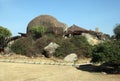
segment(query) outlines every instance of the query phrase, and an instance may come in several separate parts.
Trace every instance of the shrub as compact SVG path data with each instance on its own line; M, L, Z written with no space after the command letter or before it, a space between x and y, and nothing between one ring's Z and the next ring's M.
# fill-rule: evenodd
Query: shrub
M42 26L38 27L35 27L31 28L30 32L32 36L36 39L42 37L42 36L46 31L46 27Z
M19 39L14 42L11 46L11 50L16 53L19 54L25 54L26 50L25 52L26 48L25 47L25 43L26 41L22 38L23 39Z
M6 38L11 36L12 35L10 31L8 29L1 26L0 27L0 53L2 49L3 51L5 46L6 47L7 46L7 42Z
M43 54L43 55L47 57L48 55L47 56L44 50L45 47L50 43L55 41L55 38L53 34L47 34L49 35L44 35L44 36L40 38L35 41L35 47L39 49L39 52Z
M117 39L120 39L120 24L118 24L114 29L114 33Z
M92 62L95 63L99 62L102 63L108 63L114 65L113 67L117 67L120 66L120 59L119 61L120 55L120 41L107 41L109 42L105 42L100 44L96 46L95 47L92 54Z
M75 53L77 54L79 58L87 57L91 57L90 56L92 50L91 47L88 43L85 37L79 36L75 36L71 38L66 39L61 36L56 36L53 34L47 34L36 40L33 40L32 37L30 37L22 38L16 41L15 42L11 47L12 51L16 53L21 54L28 56L36 56L38 54L45 54L43 55L47 56L44 51L44 47L46 47L49 43L54 42L58 44L60 46L53 55L54 56L59 58L63 58L67 55L71 53Z
M62 58L71 53L74 53L74 50L78 49L73 45L75 44L73 44L68 40L70 39L66 39L66 40L59 41L59 44L60 46L56 51L54 55L56 57ZM61 43L60 44L60 42L61 42Z
M62 58L71 53L76 53L77 54L79 58L88 57L90 57L92 51L92 47L91 49L92 46L90 46L85 38L86 37L80 36L74 36L74 37L67 39L62 38L64 39L60 38L62 39L57 39L57 44L61 45L60 46L56 51L56 54L55 52L54 56Z
M37 54L40 54L39 50L34 46L34 40L33 42L32 37L28 37L24 38L21 38L15 41L11 46L11 50L17 54L20 54L25 55L30 57L33 56L37 56Z
M1 26L0 27L0 37L10 37L12 35L10 31L8 29Z
M75 53L77 53L79 57L90 57L92 52L92 46L88 43L87 39L83 36L74 36L70 41L79 49L75 51L77 52Z
M110 42L105 42L100 44L96 46L95 47L93 51L92 60L92 62L103 62L101 63L107 62L112 63L118 65L120 64L120 59L119 61L120 55L120 49L118 48L120 48L119 44L120 46L120 41L114 41L116 42L112 41L108 41Z

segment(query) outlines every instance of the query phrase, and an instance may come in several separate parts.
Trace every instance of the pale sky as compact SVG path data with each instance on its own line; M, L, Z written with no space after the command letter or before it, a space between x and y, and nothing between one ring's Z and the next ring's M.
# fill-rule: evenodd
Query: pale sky
M25 33L26 31L27 26L30 21L37 16L44 14L46 14L51 15L55 17L60 21L65 23L69 26L75 24L79 26L89 30L89 29L94 30L97 26L101 32L106 33L111 35L113 34L113 30L116 25L120 23L120 0L0 0L0 26L6 27L7 28L12 32L13 36L18 35L18 32L22 32Z

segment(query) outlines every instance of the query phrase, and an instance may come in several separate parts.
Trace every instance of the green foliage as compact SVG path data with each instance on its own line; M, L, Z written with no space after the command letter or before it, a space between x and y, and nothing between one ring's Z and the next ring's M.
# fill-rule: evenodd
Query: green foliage
M77 55L80 56L83 57L81 56L86 57L90 57L91 55L92 50L92 46L88 43L87 39L83 36L74 36L70 41L79 49L75 51L77 52L75 53L79 54Z
M46 56L47 56L44 51L44 47L46 47L49 43L54 42L58 44L60 46L53 55L56 57L60 58L64 58L67 55L71 53L75 53L77 54L79 58L88 57L90 57L92 49L91 47L93 47L89 45L85 37L81 36L75 36L71 38L66 39L61 36L57 36L53 34L49 34L51 33L48 34L43 36L36 40L32 40L34 39L32 37L28 37L22 38L16 41L15 42L11 47L12 51L18 54L22 54L28 56L36 56L36 54L42 54Z
M36 48L39 48L39 51L44 54L44 47L48 45L50 42L54 42L58 44L59 45L61 46L57 49L56 48L56 52L52 55L56 56L54 57L63 58L67 55L71 53L75 53L79 56L78 57L82 58L83 57L90 57L92 51L92 47L91 49L92 46L90 46L85 38L81 36L75 36L72 38L70 38L66 39L60 36L57 36L56 38L56 36L52 34L47 34L49 35L46 35L36 40L35 44Z
M52 42L55 42L57 38L54 37L56 36L52 34L48 34L46 35L45 35L40 38L36 40L35 44L36 48L38 48L41 54L42 53L45 57L49 57L49 54L44 51L44 47L45 47Z
M0 27L0 37L6 38L4 37L10 37L12 35L10 31L8 29L1 26Z
M113 73L120 73L120 40L116 40L114 41L110 41L102 43L96 46L95 47L92 54L92 58L91 62L96 63L101 63L101 66L107 69L105 71L109 70L108 71L108 72Z
M12 34L11 33L8 29L1 26L0 27L0 49L5 49L3 48L7 45L7 41L6 38L11 36Z
M44 36L36 40L35 44L36 48L39 48L39 50L42 54L44 51L44 47L48 45L48 44L54 40L52 37Z
M33 27L30 31L33 37L37 39L38 38L42 36L46 31L46 27L42 26L38 27Z
M34 42L31 37L25 37L27 38L22 38L15 41L11 46L11 50L17 54L19 54L28 56L32 57L30 56L37 56L37 54L40 54L38 49L34 46Z
M75 44L73 44L68 40L70 39L63 40L65 39L61 40L58 41L60 46L56 51L54 55L56 57L62 58L71 53L74 53L75 49L78 49L73 45Z
M18 40L13 43L15 44L12 44L11 49L12 51L18 54L25 54L25 42L27 42L21 39L18 39Z
M120 24L119 24L115 27L114 32L114 33L117 39L120 39Z
M60 45L61 46L57 49L55 54L54 55L54 56L62 58L71 53L76 53L77 54L79 58L88 57L92 56L91 55L92 49L91 47L93 46L90 46L85 38L86 37L80 36L75 36L69 39L66 39L62 38L64 39L60 38L62 39L57 39L56 43Z
M116 65L120 65L120 59L119 61L120 55L120 41L108 41L110 42L105 42L100 44L96 46L95 47L92 54L92 62L96 63L97 62L106 63L110 63Z

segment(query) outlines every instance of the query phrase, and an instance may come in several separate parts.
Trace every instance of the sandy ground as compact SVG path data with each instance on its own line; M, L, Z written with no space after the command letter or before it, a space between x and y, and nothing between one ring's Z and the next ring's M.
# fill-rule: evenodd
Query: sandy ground
M79 70L72 66L67 66L51 65L40 65L30 64L14 63L8 63L0 62L0 81L120 81L120 75L110 75L99 73L92 73L85 71Z

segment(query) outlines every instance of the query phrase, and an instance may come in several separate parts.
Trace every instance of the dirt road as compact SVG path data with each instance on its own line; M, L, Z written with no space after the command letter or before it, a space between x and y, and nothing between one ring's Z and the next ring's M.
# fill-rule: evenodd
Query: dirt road
M28 64L12 63L6 63L0 62L0 81L120 81L120 75L108 75L100 73L92 73L84 71L79 70L72 66L67 66L51 65L42 65Z

